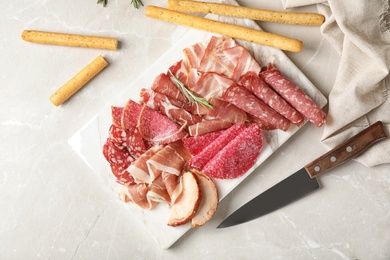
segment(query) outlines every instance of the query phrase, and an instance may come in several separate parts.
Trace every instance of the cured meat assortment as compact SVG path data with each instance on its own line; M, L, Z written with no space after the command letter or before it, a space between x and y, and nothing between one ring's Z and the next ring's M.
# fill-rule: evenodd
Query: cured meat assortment
M239 45L231 38L213 37L207 42L200 42L183 49L184 58L171 65L167 70L156 77L150 87L145 86L139 93L139 100L130 99L122 106L111 106L112 121L102 152L110 166L112 173L121 187L119 198L126 202L131 202L142 208L150 210L160 203L167 203L173 210L167 225L174 226L184 224L192 220L192 226L198 226L207 222L215 212L218 195L213 179L231 179L244 175L255 163L261 152L264 143L263 130L288 131L291 125L301 126L307 118L319 127L324 123L325 113L297 86L288 79L272 64L262 69L259 64L246 49ZM197 99L203 98L210 106L188 99L184 89L177 84L178 79ZM207 198L204 194L208 194L214 198Z

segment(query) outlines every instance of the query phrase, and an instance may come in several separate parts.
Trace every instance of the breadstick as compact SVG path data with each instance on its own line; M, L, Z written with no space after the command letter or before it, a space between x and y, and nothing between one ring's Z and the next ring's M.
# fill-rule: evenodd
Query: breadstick
M107 61L101 56L99 56L89 64L78 73L54 93L50 97L51 102L56 106L58 106L64 102L68 99L85 85L89 81L103 69L108 65Z
M81 35L60 33L29 30L24 30L22 34L22 39L29 42L45 44L50 44L67 46L78 47L97 48L101 49L116 50L118 46L118 41L114 38L94 36L87 36Z
M211 13L219 15L256 20L299 25L318 26L324 23L325 18L323 15L312 13L304 13L284 12L268 10L231 5L207 2L202 2L183 0L168 0L168 9L182 12L205 13Z
M234 38L237 38L264 45L270 46L284 50L294 52L300 52L302 49L302 42L298 40L279 35L232 24L225 23L204 18L192 15L174 11L154 6L147 6L146 9L145 14L149 17L169 22L194 28L223 35Z

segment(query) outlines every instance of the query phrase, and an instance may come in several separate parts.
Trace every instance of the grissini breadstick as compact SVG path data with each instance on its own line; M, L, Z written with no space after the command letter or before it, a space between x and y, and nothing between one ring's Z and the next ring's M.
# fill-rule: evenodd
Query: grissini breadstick
M54 93L50 97L51 102L56 106L60 105L68 99L85 85L89 81L103 69L108 65L107 61L101 56L99 56L89 64L78 73L60 88Z
M44 44L50 44L67 46L78 47L95 48L112 50L116 50L118 46L118 42L115 38L95 36L89 36L73 34L69 34L52 32L48 32L32 30L24 30L22 33L22 39L29 42Z
M307 13L285 12L276 11L238 6L207 2L203 2L183 0L168 0L168 9L182 12L205 13L211 13L219 15L256 20L299 25L318 26L324 23L325 18L323 15L312 13Z
M192 15L174 11L159 7L149 5L146 8L145 14L149 17L169 22L194 28L223 35L234 38L237 38L264 45L270 46L284 50L294 52L300 52L302 49L302 41L286 37L279 35L232 24L225 23Z

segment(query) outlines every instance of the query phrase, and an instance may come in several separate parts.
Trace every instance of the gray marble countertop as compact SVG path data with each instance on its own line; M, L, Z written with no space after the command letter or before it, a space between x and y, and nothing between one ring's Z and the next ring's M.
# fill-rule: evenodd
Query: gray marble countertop
M309 196L271 214L239 226L220 230L215 229L223 219L247 201L267 189L328 150L320 141L322 129L307 124L292 137L224 199L220 203L214 218L204 226L189 231L169 249L161 249L125 208L112 192L105 187L96 175L68 145L68 139L95 115L187 32L187 28L150 19L144 15L145 6L135 10L128 0L110 0L105 8L93 1L16 0L0 9L1 36L0 49L2 61L0 65L1 102L0 121L1 146L0 159L0 259L390 259L390 173L388 165L368 168L352 161L319 178L322 188ZM258 22L264 30L300 39L305 43L302 53L285 53L320 91L327 97L333 85L338 68L339 56L321 35L319 27L304 27ZM21 32L26 29L110 36L120 40L120 50L114 51L33 44L21 40ZM108 67L66 103L56 108L49 100L50 95L98 55L103 55L109 63ZM240 5L278 10L284 10L281 1L242 1ZM144 5L166 6L166 0L144 0ZM314 5L294 11L316 12Z

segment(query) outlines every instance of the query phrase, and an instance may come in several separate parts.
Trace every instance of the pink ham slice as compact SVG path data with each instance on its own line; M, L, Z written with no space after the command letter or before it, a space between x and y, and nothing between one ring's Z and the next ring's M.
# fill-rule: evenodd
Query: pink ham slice
M203 135L195 136L187 138L183 140L184 145L187 149L193 156L198 154L199 153L203 150L212 142L224 132L224 130L220 130L220 131L213 132L204 134Z
M170 78L167 74L161 73L161 74L157 76L152 84L152 85L151 89L156 92L164 95L171 99L177 100L182 102L184 103L188 102L184 96L174 83L172 82Z
M216 73L210 72L206 73L203 73L195 84L192 89L196 94L208 100L208 99L215 98L221 98L221 97L225 90L229 88L230 86L235 84L236 83L232 80L226 77Z
M183 60L180 60L171 66L166 74L170 76L170 72L178 78L183 84L187 85L188 77L188 73L189 75L188 69Z
M161 149L161 146L154 146L148 150L144 153L132 163L130 165L127 169L127 170L131 175L134 179L135 183L145 183L150 184L152 183L154 179L156 179L161 172L150 172L147 163L147 161Z
M260 74L263 80L269 85L281 96L292 106L297 110L304 116L313 123L319 127L325 123L326 115L316 103L302 90L296 85L287 78L272 64L268 64L268 65Z
M241 132L245 129L245 125L243 124L236 124L226 130L217 138L212 142L204 149L199 153L190 159L189 163L191 167L201 170L207 163L210 160L231 141Z
M236 84L234 84L226 90L222 96L222 99L233 104L255 117L260 119L263 124L267 124L267 128L273 128L280 129L286 132L290 126L290 121L286 119L255 96L248 90Z
M187 150L184 145L182 141L177 141L166 146L150 158L146 162L148 166L149 172L163 172L173 174L179 176L190 158L191 158L191 154Z
M150 89L142 89L140 95L143 103L144 103L149 107L155 110L159 111L164 115L181 125L185 125L187 126L195 124L201 121L202 119L200 116L192 114L183 108L186 105L179 101L171 100L166 96L160 93L155 92Z
M304 118L296 109L291 106L280 96L271 88L262 79L257 73L249 72L240 77L238 84L243 86L249 90L265 103L275 110L277 112L298 126L301 126L304 122Z
M213 119L211 120L205 120L201 122L194 125L188 127L188 131L190 136L196 136L205 134L220 130L226 129L234 125L230 122L226 121L222 119Z
M247 121L247 113L234 105L221 99L216 98L212 98L208 100L213 106L214 104L214 108L209 110L207 117L209 119L221 119L228 122L241 124Z
M257 123L253 123L238 135L222 149L203 167L202 172L207 175L213 178L228 179L236 178L246 173L255 163L262 150L263 144L263 135Z
M203 56L208 43L206 42L201 42L197 43L184 49L183 50L184 55L189 68L198 68L200 65L201 60Z
M129 200L131 201L142 208L146 209L150 209L154 208L157 204L157 202L150 200L147 196L147 194L150 190L150 186L144 183L141 183L137 184L132 184L128 186L125 186L125 189L124 194L120 194L120 196L126 197L122 200L128 201Z
M147 193L146 195L149 201L162 202L170 203L171 201L170 195L169 194L166 188L165 184L161 175L159 177L155 179L150 187L150 189Z

